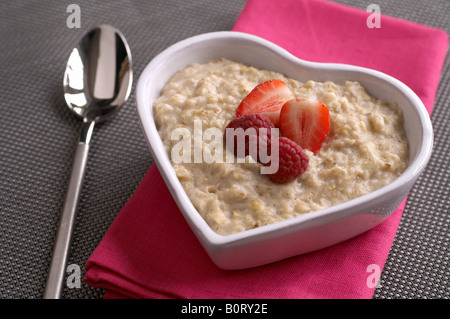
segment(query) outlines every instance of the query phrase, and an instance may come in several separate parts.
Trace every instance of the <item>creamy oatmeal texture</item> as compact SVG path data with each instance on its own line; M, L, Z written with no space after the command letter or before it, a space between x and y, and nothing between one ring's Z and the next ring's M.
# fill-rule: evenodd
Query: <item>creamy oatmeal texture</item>
M172 147L179 141L170 139L174 128L185 127L193 132L194 120L201 120L203 131L211 127L219 128L223 132L227 124L235 118L236 108L244 97L257 85L265 81L276 78L284 81L297 98L314 98L323 102L328 106L330 117L330 131L317 156L306 150L310 159L308 169L294 182L283 184L275 184L265 175L260 174L260 164L249 161L245 163L172 163L177 176L194 206L214 231L223 235L238 232L279 221L339 204L371 192L395 180L406 169L408 158L408 144L403 128L403 116L399 108L370 96L359 83L347 81L342 86L331 82L318 82L310 81L303 83L288 78L279 73L258 69L224 59L203 64L195 64L176 74L163 89L161 96L154 103L154 116L159 133L170 157ZM203 141L204 148L211 141Z

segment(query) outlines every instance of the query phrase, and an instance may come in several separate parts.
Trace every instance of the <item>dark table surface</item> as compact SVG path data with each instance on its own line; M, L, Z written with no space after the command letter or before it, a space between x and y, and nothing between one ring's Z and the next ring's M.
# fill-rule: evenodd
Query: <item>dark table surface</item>
M69 1L52 0L48 1L2 1L0 5L0 57L1 68L0 87L0 298L42 298L61 209L66 191L76 143L82 123L66 108L62 93L62 77L68 55L75 42L90 28L99 24L111 24L122 31L129 42L133 56L135 79L154 56L173 43L193 35L213 31L230 30L244 5L246 0L216 1L212 0L180 1L173 0L155 1L76 1L80 8L81 28L67 28ZM380 279L381 287L376 289L373 298L446 298L450 297L449 280L449 236L450 94L450 62L447 57L436 97L432 118L435 135L434 152L427 168L410 193L400 225ZM88 160L69 260L69 264L79 264L83 276L85 262L98 244L120 210L132 195L152 163L151 155L141 130L132 98L115 118L96 127ZM450 33L450 0L421 1L401 0L397 1L377 0L382 14L398 17L445 30ZM105 292L82 283L80 288L64 289L63 298L99 299ZM338 2L366 10L370 2L351 0L338 0Z

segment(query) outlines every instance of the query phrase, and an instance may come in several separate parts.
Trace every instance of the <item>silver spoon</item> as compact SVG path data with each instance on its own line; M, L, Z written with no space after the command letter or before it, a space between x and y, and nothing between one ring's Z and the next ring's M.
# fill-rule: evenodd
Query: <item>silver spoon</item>
M85 170L90 142L95 124L104 120L116 113L127 100L131 92L132 78L131 53L125 38L117 29L107 25L101 25L89 31L80 41L71 53L67 63L64 79L64 97L69 108L83 120L80 139L76 149L75 156L64 205L61 216L46 286L43 297L47 299L56 299L61 297L66 270L67 258L69 252L81 187Z

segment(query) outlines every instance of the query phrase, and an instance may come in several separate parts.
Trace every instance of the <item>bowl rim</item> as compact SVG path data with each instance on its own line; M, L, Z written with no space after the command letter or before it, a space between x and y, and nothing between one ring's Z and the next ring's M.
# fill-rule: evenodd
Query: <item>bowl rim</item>
M430 117L422 101L408 86L395 78L379 71L363 67L339 63L323 63L306 61L296 57L281 47L261 37L241 32L231 31L218 31L193 36L173 44L158 54L148 63L139 77L135 93L135 102L142 130L151 150L155 162L161 174L185 218L201 241L209 249L215 249L226 246L235 245L243 241L253 241L263 236L269 236L288 229L307 227L323 224L323 219L328 219L328 222L355 214L355 209L369 202L379 202L384 198L403 186L414 182L428 163L433 147L433 131ZM213 231L193 206L172 168L173 174L169 172L172 167L169 161L160 157L160 153L154 149L158 146L157 139L162 143L153 120L153 105L146 104L145 96L149 79L153 76L155 69L162 67L166 59L175 53L195 45L204 45L211 41L225 40L227 39L238 39L263 46L273 51L288 60L312 69L333 69L337 71L350 71L361 72L383 80L393 86L409 99L420 120L423 133L421 143L415 159L409 163L405 171L394 181L370 193L337 205L310 213L300 215L289 219L228 235L221 235Z

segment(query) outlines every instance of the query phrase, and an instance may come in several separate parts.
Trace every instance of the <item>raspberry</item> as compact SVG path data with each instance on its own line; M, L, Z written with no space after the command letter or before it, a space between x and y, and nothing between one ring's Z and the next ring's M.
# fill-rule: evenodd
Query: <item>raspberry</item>
M262 161L259 152L259 148L265 146L268 154L270 151L271 129L275 127L269 119L263 115L259 114L249 114L234 119L226 126L224 138L227 146L237 157L244 157L250 155L255 159L253 152L257 152L256 160L260 162ZM260 136L260 128L265 128L268 136ZM238 144L244 142L244 147ZM233 129L230 131L227 129ZM256 145L252 144L256 142ZM252 149L251 146L255 146ZM236 130L241 129L243 130Z
M278 170L276 173L268 175L271 180L276 183L283 183L290 182L294 180L304 173L307 168L309 161L309 157L303 150L300 146L291 140L285 137L278 138L279 146L279 165Z

